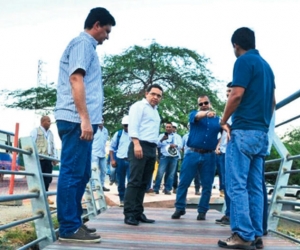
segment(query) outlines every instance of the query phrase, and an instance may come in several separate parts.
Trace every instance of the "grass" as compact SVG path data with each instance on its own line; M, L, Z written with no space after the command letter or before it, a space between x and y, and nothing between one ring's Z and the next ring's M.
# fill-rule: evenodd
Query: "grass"
M0 236L0 250L4 249L7 250L13 250L23 246L37 239L37 236L35 230L35 226L33 222L29 223L26 223L22 225L17 226L12 229L9 229L2 232ZM58 228L59 224L56 216L52 216L52 220L54 228ZM30 248L32 250L37 250L39 249L38 245L37 245Z
M277 231L278 231L291 237L298 239L300 239L300 228L299 224L292 222L290 222L283 220L280 219L279 222L277 229Z

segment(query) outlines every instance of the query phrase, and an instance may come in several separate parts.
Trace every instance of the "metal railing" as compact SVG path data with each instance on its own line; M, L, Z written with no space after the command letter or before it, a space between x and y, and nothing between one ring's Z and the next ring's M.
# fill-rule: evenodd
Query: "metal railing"
M32 211L32 216L28 218L16 221L0 226L0 231L14 227L27 222L34 222L36 231L37 239L23 246L18 249L27 249L38 244L40 249L42 249L53 242L57 239L57 228L55 231L52 220L52 215L56 213L56 209L51 211L48 202L48 196L56 195L57 191L52 191L46 192L43 180L43 176L59 177L58 175L50 174L42 174L39 157L49 160L58 161L58 159L43 155L39 155L36 146L31 137L20 138L21 148L16 148L8 145L0 144L0 148L14 152L14 151L22 154L23 156L25 171L16 171L0 170L0 174L6 174L26 176L28 191L24 194L5 195L0 197L0 204L3 202L31 199ZM82 218L87 217L91 219L107 209L106 203L100 181L100 174L97 167L92 167L92 177L86 188L84 196L85 201L82 203L86 204L87 209L87 213L82 216ZM92 182L95 187L96 188L92 188Z
M272 175L276 174L277 176L272 195L270 202L268 214L268 225L269 231L294 241L300 244L300 240L287 234L278 231L278 225L280 219L286 221L299 224L300 226L300 220L295 219L285 216L281 216L283 205L300 206L300 201L296 201L286 200L284 198L286 194L286 188L291 188L300 189L300 186L292 186L288 185L289 179L291 174L300 174L300 169L296 170L292 170L293 159L300 159L300 154L291 156L289 152L283 143L275 133L273 140L273 144L277 151L280 156L280 159L266 161L266 164L274 163L279 161L280 165L278 171L266 172L265 175ZM277 110L285 106L300 97L300 90L299 90L282 101L276 105L276 110ZM276 125L275 127L279 127L292 121L299 118L300 116L298 115L286 121Z

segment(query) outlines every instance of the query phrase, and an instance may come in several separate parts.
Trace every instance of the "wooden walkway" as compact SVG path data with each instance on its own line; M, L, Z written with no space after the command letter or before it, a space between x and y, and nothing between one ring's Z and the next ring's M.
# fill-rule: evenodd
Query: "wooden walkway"
M209 210L206 221L196 221L197 209L191 209L187 210L187 214L183 216L178 220L172 220L171 216L175 209L163 208L145 208L146 217L157 220L154 224L148 224L142 223L138 226L130 226L123 223L123 209L118 207L111 207L105 213L101 214L95 219L88 222L87 226L97 228L97 232L101 235L102 240L101 243L85 244L80 244L62 243L57 241L43 249L51 250L66 249L77 250L90 249L88 250L105 249L147 249L166 250L185 249L190 250L195 249L200 250L223 249L218 247L217 243L219 239L226 239L231 235L230 227L226 227L215 224L215 219L222 217L221 213L215 210ZM263 238L265 250L289 250L300 249L299 245L271 234Z

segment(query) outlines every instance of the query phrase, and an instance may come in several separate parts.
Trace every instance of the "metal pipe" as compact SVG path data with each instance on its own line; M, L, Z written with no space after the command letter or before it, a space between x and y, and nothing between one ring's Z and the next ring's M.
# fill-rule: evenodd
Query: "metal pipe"
M44 216L41 214L36 216L35 216L20 220L15 221L8 224L7 224L0 226L0 231L3 230L14 227L15 226L25 223L32 221L36 219L42 218Z
M280 186L280 188L289 188L300 189L300 186L296 186L288 185L286 186Z
M300 206L300 202L289 201L283 200L276 200L277 203L286 204L291 205Z
M41 160L41 158L44 159L54 161L55 161L59 162L60 160L56 158L52 157L48 155L44 155L40 154L38 155Z
M278 173L278 171L272 171L270 172L265 172L264 176L265 174L265 176L270 175L277 175Z
M17 249L20 250L24 250L28 249L32 246L36 245L40 242L47 239L47 237L45 236L40 238L39 238L27 244L20 248Z
M0 170L0 173L5 174L21 175L28 176L34 176L34 174L32 173L21 171L16 171L4 170Z
M279 158L277 159L269 160L265 161L266 166L268 164L280 162L284 159L280 158Z
M300 158L300 153L299 155L289 156L288 155L287 160L291 160L298 159Z
M300 220L293 219L288 217L279 215L273 214L273 217L275 217L286 220L292 222L300 224Z
M31 155L32 154L32 150L30 148L29 152L28 150L25 150L11 146L6 145L2 144L0 144L0 148L10 151L14 151L20 153L28 155Z
M270 230L267 230L273 233L277 234L283 237L291 240L295 242L300 243L300 240L297 239L293 237L286 235L275 230L268 229Z
M299 118L300 118L300 115L299 115L297 116L296 116L287 120L276 125L275 124L275 128L279 127L290 122Z
M281 108L291 102L300 97L300 90L297 91L293 94L284 99L278 103L276 105L276 110L277 110Z
M29 193L25 194L21 194L23 195L18 194L16 195L0 196L0 202L12 201L17 200L22 200L30 198L38 198L40 194L38 193Z

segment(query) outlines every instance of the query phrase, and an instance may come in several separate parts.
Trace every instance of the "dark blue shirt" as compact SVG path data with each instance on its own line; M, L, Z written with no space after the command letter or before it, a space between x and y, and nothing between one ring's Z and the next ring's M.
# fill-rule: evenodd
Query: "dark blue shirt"
M274 91L275 88L274 75L271 68L267 62L260 56L258 51L254 49L248 51L237 59L234 66L232 85L232 88L236 86L246 88L240 104L232 116L232 124L231 129L254 130L258 130L268 132L270 122L272 115L272 110Z
M199 120L195 120L195 117L198 112L197 110L191 112L189 116L190 127L189 138L188 136L187 146L193 148L209 150L215 150L218 142L218 133L221 132L221 128L219 123L220 119L219 117L214 117L210 118L206 117Z

